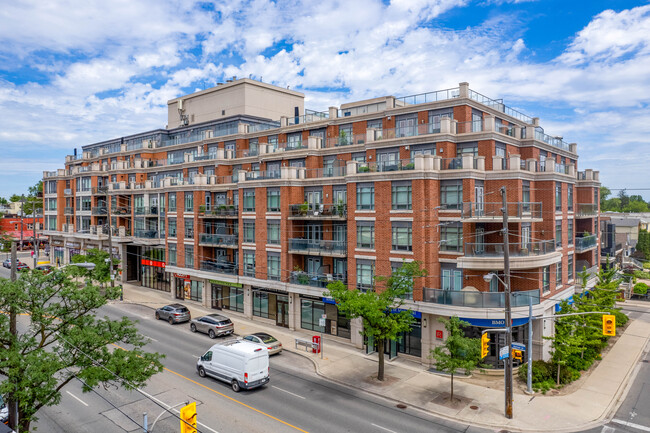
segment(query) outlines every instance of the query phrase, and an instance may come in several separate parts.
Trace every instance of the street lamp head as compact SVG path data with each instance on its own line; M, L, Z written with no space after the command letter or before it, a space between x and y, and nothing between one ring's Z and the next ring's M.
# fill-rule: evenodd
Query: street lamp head
M484 281L489 282L493 281L492 280L495 276L495 274L490 272L490 273L484 275L483 277Z

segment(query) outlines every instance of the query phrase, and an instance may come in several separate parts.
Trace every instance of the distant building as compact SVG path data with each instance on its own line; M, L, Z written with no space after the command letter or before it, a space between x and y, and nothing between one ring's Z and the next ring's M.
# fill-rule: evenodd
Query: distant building
M3 218L0 218L0 233L9 235L14 241L18 242L20 248L21 234L21 226L22 228L22 243L23 247L28 247L32 246L34 233L33 230L34 218L31 216L24 216L21 221L21 217L14 215L8 215ZM39 241L42 244L47 242L48 237L42 234L43 222L43 216L36 215L36 230Z

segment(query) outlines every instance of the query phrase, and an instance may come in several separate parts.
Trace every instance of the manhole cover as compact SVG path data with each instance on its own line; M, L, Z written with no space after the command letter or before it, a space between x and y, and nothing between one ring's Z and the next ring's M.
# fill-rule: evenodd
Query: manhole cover
M396 405L396 407L401 409L405 409L408 407L404 404L400 403Z
M510 431L506 430L502 430L497 433L511 433Z
M641 360L641 362L646 363L650 363L650 361L648 360Z
M471 408L469 409L474 410L478 410L479 407L474 405L473 405L469 407Z

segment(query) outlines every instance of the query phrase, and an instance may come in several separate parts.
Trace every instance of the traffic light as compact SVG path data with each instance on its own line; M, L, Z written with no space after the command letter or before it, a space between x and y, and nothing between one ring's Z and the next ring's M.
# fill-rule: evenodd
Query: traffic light
M615 316L613 315L603 315L602 318L603 335L608 336L614 336L616 335L616 331Z
M483 333L481 337L481 358L485 358L489 353L489 348L488 344L490 341L489 337L487 333Z
M197 425L197 421L196 402L193 402L185 406L180 409L180 433L197 433L196 427Z
M522 351L520 350L513 349L512 352L512 359L522 361Z

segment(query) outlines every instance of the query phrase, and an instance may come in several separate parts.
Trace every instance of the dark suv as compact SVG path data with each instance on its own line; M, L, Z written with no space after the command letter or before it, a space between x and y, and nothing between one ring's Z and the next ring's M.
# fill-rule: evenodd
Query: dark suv
M171 324L186 322L191 320L191 315L189 309L181 304L177 303L175 304L171 304L157 309L155 313L155 317L158 321L160 319L167 320Z

